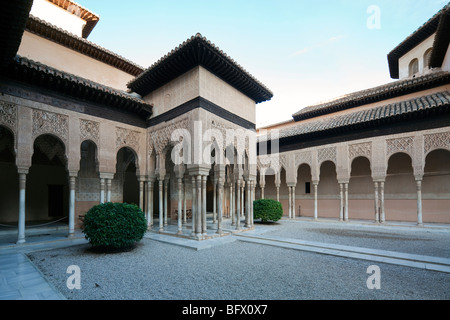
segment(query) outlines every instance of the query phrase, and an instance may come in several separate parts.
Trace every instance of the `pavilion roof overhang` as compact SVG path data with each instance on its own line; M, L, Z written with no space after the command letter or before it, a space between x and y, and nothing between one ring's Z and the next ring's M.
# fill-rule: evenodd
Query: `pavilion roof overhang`
M137 76L143 72L144 68L129 60L117 54L98 45L83 38L70 33L41 19L30 15L26 24L26 28L25 30L44 38L70 49L114 67L127 73L133 76Z
M102 85L93 81L70 74L20 56L16 56L15 58L1 74L4 78L54 92L77 100L91 103L133 114L146 121L151 117L153 107L141 99L134 96L126 92Z
M450 37L450 3L445 6L423 25L409 36L390 52L387 56L391 78L395 79L399 79L399 59L408 52L432 35L436 32L430 63L430 68L441 67L444 58L448 48Z
M200 34L196 34L178 47L162 58L128 84L128 87L142 96L146 95L171 81L197 66L201 66L217 76L256 102L259 103L270 100L274 94L216 46L209 41Z
M13 1L3 1L0 13L0 69L7 66L15 56L20 45L23 34L26 24L33 2L32 0L15 0Z
M96 14L77 3L73 1L69 0L47 0L54 4L65 10L66 10L84 20L86 23L82 31L82 37L87 38L90 34L100 19L99 15Z

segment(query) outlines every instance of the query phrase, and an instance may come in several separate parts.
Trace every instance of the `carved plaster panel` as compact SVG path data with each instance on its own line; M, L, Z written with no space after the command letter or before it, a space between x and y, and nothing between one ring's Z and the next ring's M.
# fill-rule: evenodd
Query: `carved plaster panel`
M81 141L87 140L91 140L98 144L99 140L99 130L100 124L97 122L88 120L80 119L80 129Z
M69 117L66 115L59 114L51 112L33 109L32 117L33 121L32 133L33 139L37 137L42 134L53 134L61 139L66 143L68 142L69 128L68 130Z
M404 152L408 154L413 158L414 137L401 137L403 138L398 138L390 139L386 140L387 146L387 158L388 158L392 155L398 152Z
M8 127L13 131L16 136L17 133L17 106L14 104L8 102L0 101L0 124L4 125Z
M425 155L432 151L436 149L441 149L439 148L450 150L450 132L444 132L442 133L428 134L424 135L424 153Z
M134 131L127 129L119 127L116 127L116 149L118 150L123 147L128 146L134 149L135 152L139 152L140 140L141 135L140 132Z

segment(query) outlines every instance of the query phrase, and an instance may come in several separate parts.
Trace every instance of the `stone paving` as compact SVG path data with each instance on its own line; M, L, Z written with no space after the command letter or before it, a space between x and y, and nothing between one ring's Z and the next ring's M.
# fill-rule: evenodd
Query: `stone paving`
M408 266L450 273L450 261L447 257L437 258L409 255L395 255L383 250L370 250L347 246L337 246L333 244L317 243L279 237L270 237L263 235L268 228L262 225L257 225L254 229L244 232L236 231L229 221L224 223L224 229L226 236L216 237L203 241L192 240L185 237L174 236L177 230L176 225L169 225L164 234L156 232L147 232L145 237L150 239L197 250L209 249L218 245L223 245L235 241L245 241L297 250L307 251L338 256L352 257L358 259L366 259ZM54 232L46 231L40 236L29 236L25 245L14 245L14 234L10 234L0 237L0 300L63 300L66 298L54 288L28 258L26 254L34 251L65 247L87 243L82 233L78 231L74 238L68 239L67 232L61 230ZM437 228L428 228L430 232L434 230L450 232L450 226L444 226ZM415 227L404 225L400 227L410 229ZM189 229L185 229L185 234L189 234Z

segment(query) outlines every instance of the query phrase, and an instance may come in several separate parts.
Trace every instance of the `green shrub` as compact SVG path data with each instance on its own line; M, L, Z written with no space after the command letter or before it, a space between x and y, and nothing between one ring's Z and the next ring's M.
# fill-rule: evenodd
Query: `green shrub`
M143 211L137 206L132 204L120 203L105 203L93 207L87 212L83 220L83 232L87 240L95 247L109 249L124 249L130 247L134 244L142 239L147 229L147 224Z
M277 201L269 199L260 199L253 202L254 210L254 219L260 219L264 223L271 221L275 222L281 219L283 214L283 211L281 203Z

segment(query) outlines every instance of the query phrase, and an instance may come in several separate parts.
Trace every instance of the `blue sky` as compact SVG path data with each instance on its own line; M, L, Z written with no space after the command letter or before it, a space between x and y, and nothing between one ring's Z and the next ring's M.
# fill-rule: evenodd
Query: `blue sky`
M295 0L173 0L158 1L138 0L77 0L79 4L101 16L100 21L90 36L89 40L147 68L198 31L225 52L251 74L273 91L274 97L271 101L257 105L257 127L263 126L291 119L292 114L307 106L353 92L390 82L386 55L398 44L422 25L446 4L449 0L317 0L313 1ZM367 12L371 5L379 9L379 28L369 28L367 23L375 15L374 11Z

